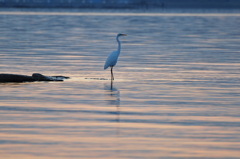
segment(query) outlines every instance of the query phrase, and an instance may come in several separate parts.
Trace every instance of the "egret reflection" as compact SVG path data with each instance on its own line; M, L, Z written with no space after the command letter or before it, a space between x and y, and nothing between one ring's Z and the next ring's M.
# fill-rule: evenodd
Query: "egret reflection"
M119 107L120 105L120 92L117 88L113 86L113 83L112 80L110 85L105 84L104 88L106 91L107 98L106 100L108 104L109 105Z
M119 122L120 108L120 92L117 88L113 86L113 82L111 79L111 84L109 85L107 84L106 83L104 87L106 96L106 101L107 105L114 106L116 107L116 114L117 116L116 121Z

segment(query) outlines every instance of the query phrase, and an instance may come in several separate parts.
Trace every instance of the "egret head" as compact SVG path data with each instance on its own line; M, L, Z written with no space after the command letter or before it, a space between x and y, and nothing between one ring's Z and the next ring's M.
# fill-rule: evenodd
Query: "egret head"
M120 33L116 36L118 37L123 36L127 36L127 34L124 34Z

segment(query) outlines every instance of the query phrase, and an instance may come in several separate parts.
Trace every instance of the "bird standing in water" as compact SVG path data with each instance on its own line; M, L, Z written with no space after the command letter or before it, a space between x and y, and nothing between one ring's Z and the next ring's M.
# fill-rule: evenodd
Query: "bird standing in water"
M112 52L113 53L110 53L105 63L104 68L104 69L108 69L106 68L111 67L111 81L114 80L113 72L113 68L116 64L118 59L118 57L120 53L121 48L121 44L119 40L119 37L122 36L126 36L128 35L119 33L118 35L117 33L116 39L118 43L118 48L117 50Z

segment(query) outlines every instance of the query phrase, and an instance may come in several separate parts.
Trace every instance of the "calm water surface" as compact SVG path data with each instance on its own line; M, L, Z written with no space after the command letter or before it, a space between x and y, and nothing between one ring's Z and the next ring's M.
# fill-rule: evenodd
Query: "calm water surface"
M28 10L1 10L0 14L0 63L1 73L13 73L29 75L36 72L46 75L62 75L71 77L71 79L61 82L7 83L0 83L0 158L14 159L19 158L113 158L125 159L138 158L240 158L240 83L240 11L233 12L229 10L211 13L203 11L184 13L177 10L169 12L147 12L113 11L86 11L56 10L52 11ZM103 65L108 54L117 48L115 37L118 32L129 34L127 37L121 37L122 45L122 51L117 65L114 69L115 80L111 90L110 70L103 70Z

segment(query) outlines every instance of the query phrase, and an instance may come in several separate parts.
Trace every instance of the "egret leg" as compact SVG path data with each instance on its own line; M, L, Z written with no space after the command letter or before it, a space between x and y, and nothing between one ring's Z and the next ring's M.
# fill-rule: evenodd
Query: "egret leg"
M111 80L114 80L113 71L113 67L111 67Z
M111 79L111 89L112 91L113 82Z

